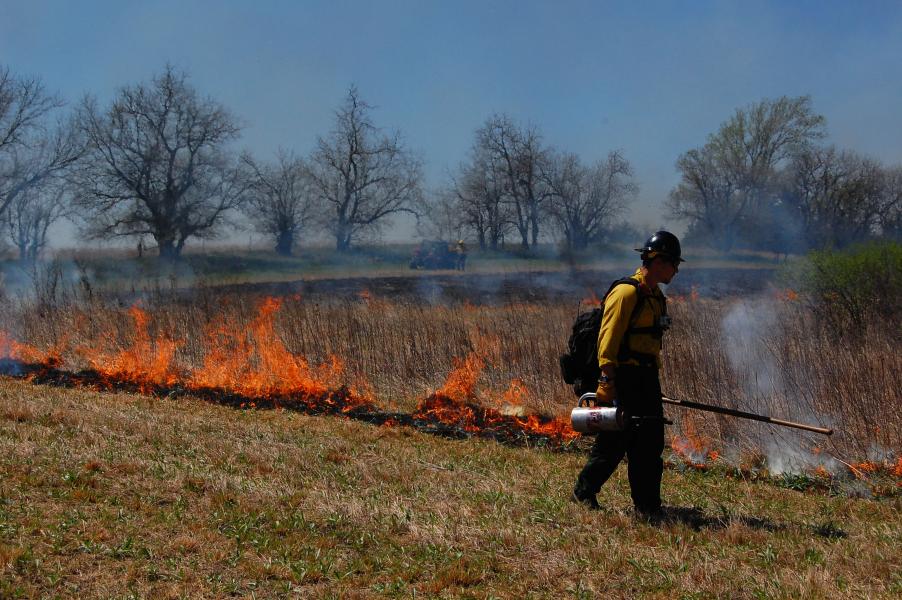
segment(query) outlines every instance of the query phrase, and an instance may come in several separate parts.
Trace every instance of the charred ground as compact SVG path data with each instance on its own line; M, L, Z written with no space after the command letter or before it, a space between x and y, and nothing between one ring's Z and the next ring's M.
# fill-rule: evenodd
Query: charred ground
M528 270L517 272L464 273L439 272L389 276L383 275L340 277L319 277L286 281L219 285L215 287L222 294L247 294L263 296L299 296L312 301L334 301L370 294L376 297L439 304L469 303L483 305L497 305L516 302L545 303L575 303L587 298L602 297L611 281L633 273L633 268L626 267L619 269ZM693 292L714 299L759 294L773 285L777 269L769 266L752 266L743 268L707 267L684 270L667 289L667 294L686 295ZM197 289L191 287L180 290L183 296L191 296Z

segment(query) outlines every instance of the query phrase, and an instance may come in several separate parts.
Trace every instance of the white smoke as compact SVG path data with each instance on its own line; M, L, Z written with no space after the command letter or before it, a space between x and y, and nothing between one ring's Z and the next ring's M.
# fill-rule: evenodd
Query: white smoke
M745 393L741 408L755 412L763 412L770 416L788 418L789 415L769 414L775 405L793 406L797 416L807 413L800 398L793 397L783 376L774 348L780 334L780 319L773 299L764 297L736 301L726 313L721 324L722 344L734 375ZM774 426L763 425L752 429L757 445L765 454L769 471L773 474L800 472L821 467L833 472L841 466L835 459L823 453L818 454L808 450L812 446L804 435L794 430L773 431ZM771 402L778 397L784 402Z
M771 302L760 298L751 300L742 300L735 303L726 314L721 324L722 342L731 366L738 379L743 385L747 397L754 398L781 392L783 387L777 366L777 361L767 343L767 336L776 330L778 323L777 315Z

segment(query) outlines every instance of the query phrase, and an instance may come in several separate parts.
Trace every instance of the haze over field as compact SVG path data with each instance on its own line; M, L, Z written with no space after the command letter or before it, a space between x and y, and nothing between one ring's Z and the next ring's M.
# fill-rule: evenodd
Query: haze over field
M453 3L273 2L261 6L237 2L72 3L4 1L0 3L0 61L18 73L37 76L72 104L89 92L105 105L121 86L148 80L168 62L190 75L193 86L229 107L245 125L237 145L267 159L280 145L305 155L330 128L335 111L352 83L373 106L376 124L401 130L410 148L423 156L426 189L440 188L470 149L474 131L495 111L540 128L547 142L594 162L616 148L633 164L640 195L627 218L641 227L680 226L668 220L662 202L680 179L673 163L680 154L701 144L737 108L767 97L811 95L814 109L827 118L828 141L893 165L902 161L902 125L897 111L902 95L898 57L902 55L902 5L879 1L859 5L837 2L753 3L646 3L636 6L576 2L563 5L534 2ZM76 243L69 225L53 238L56 247ZM401 239L410 235L410 225L401 222L385 238Z

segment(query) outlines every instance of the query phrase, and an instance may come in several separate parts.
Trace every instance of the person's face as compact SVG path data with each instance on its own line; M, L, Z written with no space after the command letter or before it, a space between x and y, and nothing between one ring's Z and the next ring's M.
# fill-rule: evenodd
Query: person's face
M652 263L653 272L655 279L664 284L669 284L674 276L676 275L679 269L679 260L664 256L659 256Z

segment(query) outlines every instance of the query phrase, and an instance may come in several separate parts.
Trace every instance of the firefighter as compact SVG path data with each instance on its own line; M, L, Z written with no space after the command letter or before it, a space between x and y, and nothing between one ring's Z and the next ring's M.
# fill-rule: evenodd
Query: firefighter
M467 249L464 240L461 239L457 241L455 249L455 269L461 271L465 271L467 256Z
M669 325L665 298L657 284L670 284L682 261L680 244L676 236L666 231L657 231L640 249L642 264L632 277L639 285L623 284L614 286L606 298L598 341L598 358L601 374L596 392L598 404L616 404L632 416L649 417L623 431L598 433L587 462L578 477L571 499L593 509L599 508L596 495L624 457L628 456L628 475L634 507L639 516L653 517L661 515L660 488L663 470L664 429L662 399L658 374L663 333Z

